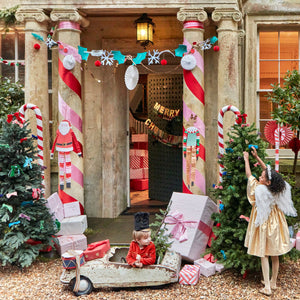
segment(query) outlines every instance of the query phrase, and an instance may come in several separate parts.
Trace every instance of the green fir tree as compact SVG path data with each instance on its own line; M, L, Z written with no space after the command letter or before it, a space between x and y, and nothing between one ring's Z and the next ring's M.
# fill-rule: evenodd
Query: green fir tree
M214 213L212 217L217 225L213 227L213 232L218 238L212 241L212 246L208 249L218 260L224 264L226 268L234 268L240 270L242 274L249 270L258 270L260 267L260 260L256 257L247 254L247 248L245 248L244 243L248 222L239 216L250 217L252 207L248 201L246 193L247 187L247 178L245 174L245 169L243 155L243 151L250 151L249 145L256 145L258 154L265 162L265 152L266 144L261 138L253 123L250 127L243 118L242 124L235 124L232 129L228 134L229 139L225 144L225 152L223 156L219 156L219 161L224 167L222 181L212 190L213 196L216 200L221 200L220 209L220 213ZM252 173L258 180L262 170L255 159L250 154L250 162Z
M2 126L2 131L0 137L0 260L3 265L12 264L23 268L32 264L39 254L39 251L45 247L53 244L53 236L57 231L56 225L53 221L48 209L45 205L42 192L38 198L32 192L42 190L42 172L41 167L37 162L37 152L33 137L28 127L27 121L22 128L18 123L13 123L14 120L8 124L7 120L1 120ZM12 193L16 195L9 195Z

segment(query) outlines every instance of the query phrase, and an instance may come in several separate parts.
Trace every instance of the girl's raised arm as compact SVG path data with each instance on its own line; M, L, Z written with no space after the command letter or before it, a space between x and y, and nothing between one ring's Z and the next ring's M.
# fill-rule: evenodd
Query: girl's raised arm
M252 174L251 173L251 171L249 161L249 153L246 151L243 152L243 153L245 164L245 172L248 179Z
M266 169L266 165L265 164L260 158L257 153L256 149L253 147L251 147L251 152L253 156L258 162L263 169Z

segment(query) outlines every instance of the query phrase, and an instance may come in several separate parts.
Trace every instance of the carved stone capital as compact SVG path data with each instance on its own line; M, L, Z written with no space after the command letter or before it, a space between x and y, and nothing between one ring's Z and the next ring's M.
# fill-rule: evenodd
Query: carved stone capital
M179 12L177 14L177 19L182 22L188 21L191 20L197 20L200 22L204 22L208 19L206 11L202 8L189 9L187 8L181 8Z
M50 14L50 16L51 20L55 22L60 21L69 21L74 22L79 24L83 27L87 27L89 25L89 21L83 16L75 9L53 9Z
M212 14L212 20L216 22L218 22L222 20L223 19L230 20L230 19L234 21L235 22L240 23L242 20L242 13L238 10L230 8L225 8L223 9L215 9Z
M41 23L50 21L50 18L46 15L42 9L18 9L15 16L17 21L19 22L34 21Z

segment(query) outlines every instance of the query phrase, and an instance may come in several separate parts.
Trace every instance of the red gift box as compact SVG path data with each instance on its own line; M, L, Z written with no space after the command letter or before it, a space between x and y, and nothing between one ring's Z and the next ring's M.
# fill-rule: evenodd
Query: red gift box
M131 180L130 181L130 188L132 188L132 189L137 191L141 191L149 189L149 179L133 179Z
M83 253L86 262L94 259L102 258L110 248L110 243L108 239L102 241L96 242L89 244L87 248Z

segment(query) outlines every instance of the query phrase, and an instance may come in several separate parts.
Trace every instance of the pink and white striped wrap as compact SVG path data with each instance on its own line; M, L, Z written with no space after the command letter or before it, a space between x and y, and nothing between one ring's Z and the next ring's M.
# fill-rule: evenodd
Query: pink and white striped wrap
M34 111L36 116L37 128L37 138L38 156L39 157L38 162L41 167L45 166L44 165L43 160L43 132L42 115L40 110L39 107L34 104L28 103L26 104L24 104L19 110L20 116L24 121L25 119L25 111L28 109L30 109ZM43 181L42 184L44 187L44 172L42 169L42 177Z
M224 144L223 125L223 120L224 114L228 111L232 111L236 116L237 119L237 115L241 113L240 112L235 106L231 105L226 105L228 106L224 106L220 111L218 117L218 136L219 152L223 157L224 153ZM222 182L222 180L224 165L220 164L219 169L219 181Z

